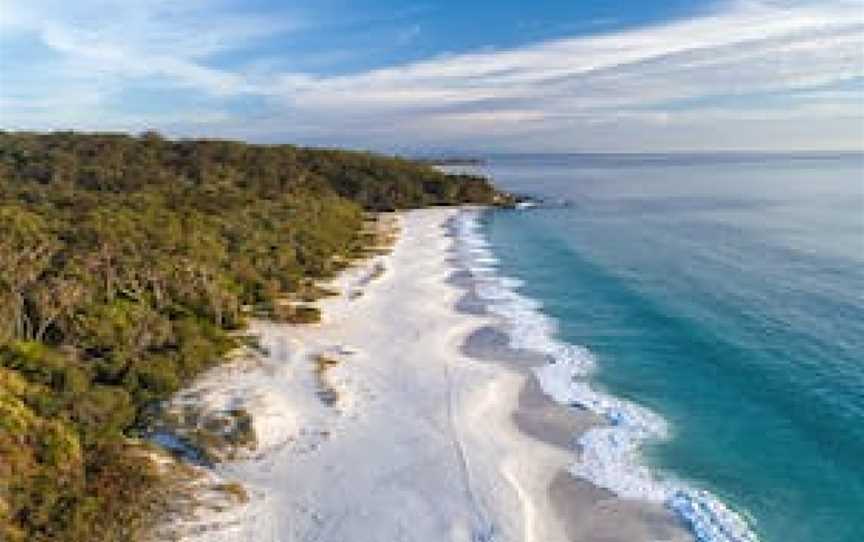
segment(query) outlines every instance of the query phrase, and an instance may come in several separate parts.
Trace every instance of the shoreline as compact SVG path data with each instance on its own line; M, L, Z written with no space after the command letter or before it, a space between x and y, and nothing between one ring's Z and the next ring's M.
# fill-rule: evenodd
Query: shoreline
M606 541L634 542L643 540L677 542L689 542L696 539L680 519L661 504L622 498L585 480L574 477L568 468L578 458L577 439L588 430L608 425L604 418L585 409L561 405L546 394L534 370L549 364L546 356L535 351L514 349L500 316L493 315L485 326L478 327L462 346L463 353L471 358L501 365L511 370L515 369L524 375L524 380L510 416L516 430L526 436L558 449L565 455L556 462L547 464L544 474L551 514L560 522L562 530L554 539L571 542ZM485 303L476 292L476 282L463 266L457 272L462 278L456 282L464 292L456 310L481 316L489 311L481 308Z
M221 369L208 374L195 386L211 409L242 407L251 413L259 448L248 456L216 466L215 476L246 487L250 499L229 511L204 511L180 527L180 539L189 542L312 540L522 541L531 542L693 540L671 513L658 505L624 500L571 476L566 470L576 457L573 443L578 433L598 423L594 415L560 406L545 395L531 369L538 357L509 349L494 332L499 322L471 299L471 284L460 278L452 221L460 209L424 209L400 215L403 231L391 254L372 258L333 281L341 295L321 301L323 323L300 327L264 322L252 323L268 355L241 370ZM320 399L325 381L328 401ZM373 267L380 276L368 280Z

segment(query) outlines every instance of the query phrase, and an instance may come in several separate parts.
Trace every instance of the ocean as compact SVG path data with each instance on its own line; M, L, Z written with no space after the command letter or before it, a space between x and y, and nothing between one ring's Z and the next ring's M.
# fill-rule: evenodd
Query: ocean
M542 204L524 209L489 211L463 218L462 233L474 258L474 272L483 279L480 290L494 311L509 319L512 344L547 354L550 364L536 370L545 390L560 402L595 411L611 424L588 432L574 446L573 473L626 497L661 501L682 518L702 541L857 542L864 540L864 156L856 154L655 154L651 155L494 155L481 169L502 188L542 199Z

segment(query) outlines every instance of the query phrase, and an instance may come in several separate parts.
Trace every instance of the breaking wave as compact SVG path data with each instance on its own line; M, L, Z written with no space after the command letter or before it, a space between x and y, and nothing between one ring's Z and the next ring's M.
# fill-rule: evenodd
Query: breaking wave
M502 318L508 332L511 347L541 353L549 360L548 364L535 368L536 375L545 393L561 404L580 406L604 418L609 424L586 431L578 440L580 452L578 460L570 467L571 474L609 490L622 497L661 503L680 517L689 527L700 542L758 542L758 538L741 515L732 510L711 493L691 486L683 482L661 477L642 461L640 446L647 441L669 438L669 426L663 418L648 409L593 389L588 378L597 364L589 349L558 340L556 322L541 312L542 303L517 293L523 281L501 275L498 271L499 262L482 232L480 222L481 210L461 212L455 220L456 250L461 265L472 275L478 296L485 301L489 312Z

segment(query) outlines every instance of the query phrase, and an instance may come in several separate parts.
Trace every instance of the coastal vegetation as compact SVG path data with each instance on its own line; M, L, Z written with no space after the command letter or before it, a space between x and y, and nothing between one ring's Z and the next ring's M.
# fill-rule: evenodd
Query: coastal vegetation
M290 322L313 322L320 316L313 306L284 304L292 296L305 300L327 293L314 291L314 280L331 276L364 250L364 213L426 206L507 201L484 178L444 174L427 165L365 153L209 140L170 141L153 132L140 135L57 133L0 133L0 540L12 541L136 541L157 515L164 499L163 483L143 437L153 408L237 347L246 317L263 315Z

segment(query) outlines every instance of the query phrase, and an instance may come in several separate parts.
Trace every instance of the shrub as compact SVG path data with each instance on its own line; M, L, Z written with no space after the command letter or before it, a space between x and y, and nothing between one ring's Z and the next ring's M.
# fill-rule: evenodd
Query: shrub
M234 332L244 327L245 306L260 307L266 315L291 323L320 322L320 310L310 305L279 302L287 298L308 303L330 293L314 286L315 279L331 276L364 250L371 238L363 238L364 212L467 202L492 203L498 195L484 178L446 175L430 167L395 158L345 151L304 149L288 145L262 146L223 141L171 141L151 132L136 138L119 134L45 134L0 132L0 537L9 541L132 540L145 531L159 505L161 482L141 448L129 445L129 437L140 433L155 403L169 396L241 343ZM254 435L247 414L230 414L231 443L247 443Z

